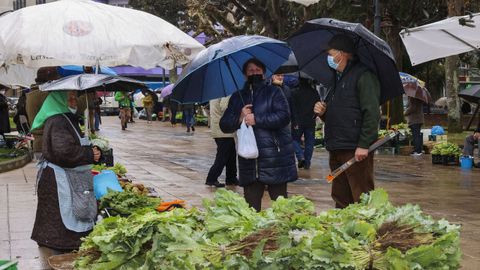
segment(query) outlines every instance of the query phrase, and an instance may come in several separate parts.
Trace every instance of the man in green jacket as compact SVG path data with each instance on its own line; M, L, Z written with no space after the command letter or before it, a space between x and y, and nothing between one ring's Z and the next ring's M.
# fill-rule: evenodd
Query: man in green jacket
M115 99L119 104L120 110L120 114L122 130L125 130L127 127L127 122L130 118L131 114L130 105L131 105L131 101L126 91L119 91L115 93Z
M357 162L333 181L331 193L337 208L345 208L350 204L359 201L361 194L374 190L374 166L373 153L368 153L368 147L378 139L378 126L380 118L380 85L377 76L356 59L354 41L346 35L335 35L329 42L328 56L325 60L331 68L335 70L337 79L333 88L328 94L325 102L319 102L315 104L314 112L325 121L325 143L330 155L330 169L335 170L354 156Z

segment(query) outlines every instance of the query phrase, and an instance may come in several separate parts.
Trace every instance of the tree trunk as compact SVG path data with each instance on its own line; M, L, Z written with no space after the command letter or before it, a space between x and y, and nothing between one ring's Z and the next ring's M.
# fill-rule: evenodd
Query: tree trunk
M394 55L396 62L397 69L400 71L403 67L403 62L402 45L400 37L398 34L400 32L400 28L395 21L389 30L390 31L385 31L387 39L387 42L390 46ZM392 125L401 123L405 121L404 114L403 97L399 96L390 101L390 124Z
M448 104L448 133L461 133L463 129L460 108L460 100L458 96L458 90L459 86L457 72L457 66L459 58L456 54L456 56L451 56L446 58L445 65L445 71L446 89ZM447 0L448 10L448 17L462 15L463 11L462 12L464 1L462 0Z
M445 71L446 87L448 106L448 133L461 133L463 129L460 108L460 100L458 96L458 86L459 88L457 69L457 65L459 58L458 56L451 56L446 58L445 63Z

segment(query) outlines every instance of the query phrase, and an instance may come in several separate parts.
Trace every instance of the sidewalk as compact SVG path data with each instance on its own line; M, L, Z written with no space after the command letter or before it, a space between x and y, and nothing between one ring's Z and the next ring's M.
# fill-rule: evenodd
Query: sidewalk
M124 164L128 170L128 176L134 180L153 187L164 200L185 199L190 206L201 206L202 198L212 198L215 189L204 185L205 178L215 156L215 142L210 138L208 129L199 126L195 135L187 135L183 127L172 128L166 123L155 122L150 125L140 120L133 124L129 124L128 130L121 132L117 117L104 117L100 134L108 138L114 150L115 161ZM376 156L376 184L389 192L392 201L397 204L414 203L419 204L423 210L437 218L445 218L452 222L462 224L461 246L464 254L462 269L473 270L480 269L480 191L480 169L464 172L457 167L432 166L429 155L418 158L393 156ZM51 250L40 248L29 238L35 217L36 199L34 192L36 171L35 164L31 163L22 169L6 173L0 174L0 259L19 259L19 269L49 269L45 259L52 254ZM311 171L300 170L299 174L301 179L289 186L289 194L302 194L314 202L318 211L326 210L334 207L330 195L330 185L323 180L328 171L328 154L324 151L315 151ZM270 203L268 198L264 196L264 208ZM240 193L242 189L237 187L232 189Z

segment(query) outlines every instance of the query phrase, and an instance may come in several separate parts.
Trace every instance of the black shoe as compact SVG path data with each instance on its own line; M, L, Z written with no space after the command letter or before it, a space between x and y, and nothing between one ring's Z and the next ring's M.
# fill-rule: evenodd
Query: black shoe
M225 187L225 184L221 183L217 181L213 182L210 182L212 183L206 182L205 184L209 186L214 186L218 188L222 188Z
M125 130L125 127L122 127L122 130Z
M225 181L226 183L226 185L232 185L236 186L239 185L239 180L236 178L232 179L229 179Z
M190 127L189 129L188 127L186 132L189 133L190 133Z
M304 160L300 160L299 162L298 160L298 168L304 168L305 165L305 161Z
M192 132L195 132L195 129L193 125L191 128Z
M303 168L306 170L309 170L311 166L310 164L306 163L305 163Z

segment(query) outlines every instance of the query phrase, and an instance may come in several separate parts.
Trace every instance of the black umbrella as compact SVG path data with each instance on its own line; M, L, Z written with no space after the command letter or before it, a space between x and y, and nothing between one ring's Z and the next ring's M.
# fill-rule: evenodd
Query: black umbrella
M40 90L45 91L64 91L66 90L83 91L103 90L108 91L134 91L140 89L148 89L144 82L125 77L101 74L80 74L66 77L40 85Z
M460 97L470 102L475 103L477 104L476 109L468 123L466 130L469 130L471 125L472 124L474 119L479 112L480 108L480 85L473 85L461 91L458 95ZM480 117L477 126L477 128L480 128Z
M328 87L333 87L335 80L335 72L327 65L327 57L328 43L333 36L339 34L344 34L349 36L354 40L356 48L356 54L360 62L369 67L377 76L380 82L381 88L381 103L403 94L404 90L395 64L395 60L391 49L387 43L376 36L362 25L358 23L353 23L345 22L333 19L322 18L306 22L303 26L287 40L295 54L300 69L316 79L322 84Z
M480 101L480 85L473 85L459 92L458 96L470 102L475 103L479 103Z

